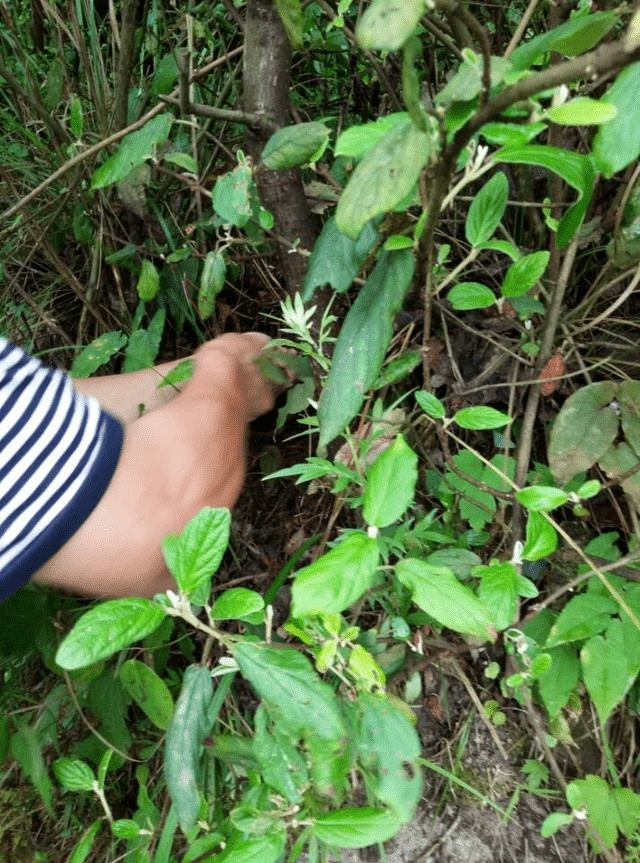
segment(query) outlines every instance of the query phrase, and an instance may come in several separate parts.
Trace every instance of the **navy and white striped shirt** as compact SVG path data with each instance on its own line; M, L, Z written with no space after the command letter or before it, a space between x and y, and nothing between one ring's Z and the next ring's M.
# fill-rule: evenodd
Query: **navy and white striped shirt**
M102 497L115 471L123 441L123 430L120 422L101 409L98 402L77 392L71 380L63 372L46 367L0 337L0 601L19 589L49 559L56 553L84 522Z

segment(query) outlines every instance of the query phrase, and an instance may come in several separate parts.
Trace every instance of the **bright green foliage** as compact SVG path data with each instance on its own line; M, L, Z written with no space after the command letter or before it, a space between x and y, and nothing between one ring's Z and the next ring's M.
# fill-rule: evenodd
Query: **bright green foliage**
M397 112L383 116L372 122L348 128L341 133L337 140L334 150L335 156L346 156L358 160L362 158L391 131L400 125L405 125L409 115L405 112Z
M566 503L568 499L568 494L560 489L542 486L534 486L521 489L516 495L516 499L530 511L539 512L549 512L558 507Z
M618 115L616 105L591 99L587 97L579 97L560 105L549 109L547 116L554 122L559 124L580 126L589 125L601 125L610 121Z
M207 600L211 577L217 570L228 543L230 528L230 514L228 509L207 507L202 509L185 527L179 537L172 535L163 540L163 552L168 566L177 583L181 593L190 598L196 604L202 605Z
M607 597L594 593L587 593L576 596L567 603L551 628L546 646L550 647L569 642L581 640L600 633L605 630L612 614L616 612L617 608L615 601Z
M625 788L611 788L600 776L590 775L583 779L575 780L568 785L566 793L567 801L574 811L584 810L607 847L612 848L616 842L619 832L627 836L632 835L640 820L640 796Z
M537 283L545 271L551 254L547 251L533 253L522 257L510 265L501 288L502 295L508 298L520 296L531 290Z
M82 616L60 646L56 655L56 662L63 668L70 670L84 667L111 655L118 650L146 637L158 627L164 618L165 612L161 606L151 600L140 598L110 600L93 608Z
M146 329L141 327L134 330L131 335L127 346L123 368L124 373L150 368L156 359L165 327L166 315L166 310L160 307L156 312Z
M640 120L637 109L637 94L640 87L640 63L637 62L622 71L602 99L604 103L614 106L617 110L616 116L609 122L601 126L594 140L593 152L597 167L606 177L610 177L637 159L640 152Z
M534 561L549 557L557 548L558 536L556 530L540 513L540 511L533 510L528 513L526 532L526 539L522 554L524 560Z
M293 48L301 48L303 39L303 17L301 5L301 0L276 0L276 6L289 40Z
M214 313L216 297L224 287L226 276L226 261L223 253L217 249L207 253L203 264L198 295L198 312L201 319L208 319Z
M60 758L54 762L53 771L56 777L60 783L65 789L73 791L91 791L96 781L95 775L89 766L84 762L78 759Z
M159 289L160 280L158 271L152 261L144 259L142 263L141 272L136 286L136 290L141 300L149 301L154 299Z
M401 518L413 500L417 479L417 457L408 446L402 436L398 436L392 445L377 458L367 473L367 481L363 507L363 515L367 524L378 527L384 527Z
M396 834L400 826L400 821L395 816L384 810L367 807L360 808L347 808L320 816L313 825L313 831L317 838L329 845L345 848L359 848L385 841Z
M475 282L465 282L455 285L448 293L448 299L451 303L454 309L462 311L489 307L497 300L492 290L485 285Z
M223 222L240 227L246 226L252 216L252 190L253 178L251 168L242 154L238 154L239 163L236 168L218 179L214 188L212 202L213 208Z
M310 300L316 288L329 284L335 291L342 293L350 287L359 270L360 266L375 244L378 236L377 231L372 222L366 223L357 239L352 239L338 229L335 218L331 217L325 224L314 246L305 275L302 297L305 301Z
M127 342L127 338L121 331L113 331L98 337L85 347L75 360L70 373L74 377L89 377L95 370L109 361Z
M477 406L462 409L456 412L453 417L453 421L457 423L461 428L476 430L500 428L508 425L511 421L510 417L506 414L488 406Z
M254 591L243 588L231 588L220 595L216 600L211 610L211 619L216 620L223 620L228 619L243 620L254 623L263 622L264 601L261 596Z
M590 15L574 18L551 30L540 34L522 45L514 51L510 59L515 69L525 69L533 64L542 56L554 51L569 56L573 56L586 52L608 33L618 20L618 12L597 12Z
M374 0L360 19L356 31L356 36L361 47L365 50L397 51L409 37L418 23L425 10L425 0Z

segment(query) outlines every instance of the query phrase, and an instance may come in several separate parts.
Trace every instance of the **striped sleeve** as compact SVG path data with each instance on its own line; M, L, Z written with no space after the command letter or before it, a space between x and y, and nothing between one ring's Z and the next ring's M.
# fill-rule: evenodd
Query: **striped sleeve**
M93 399L79 394L64 372L46 367L0 337L0 601L19 589L49 559L54 555L85 521L102 497L115 471L123 441L123 427Z

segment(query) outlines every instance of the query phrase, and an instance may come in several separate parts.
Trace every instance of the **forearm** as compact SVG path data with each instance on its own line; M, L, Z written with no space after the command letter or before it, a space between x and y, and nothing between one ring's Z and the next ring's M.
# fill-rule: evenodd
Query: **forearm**
M170 402L179 393L181 385L169 385L158 388L163 379L182 359L160 364L152 368L126 374L102 376L91 378L74 378L74 385L80 393L96 398L103 408L125 423L129 423L139 418L141 414L149 412Z

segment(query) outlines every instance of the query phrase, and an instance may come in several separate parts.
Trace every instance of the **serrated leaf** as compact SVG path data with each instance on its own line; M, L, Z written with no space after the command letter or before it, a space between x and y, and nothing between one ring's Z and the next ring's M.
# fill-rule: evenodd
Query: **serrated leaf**
M465 233L468 241L473 247L486 242L492 237L504 214L507 204L509 188L508 181L504 172L498 171L480 190L474 197L470 205L465 225Z
M222 593L216 600L212 607L211 620L218 620L231 619L252 621L257 615L262 619L264 610L264 599L254 591L244 588L230 588Z
M91 791L96 780L95 774L89 765L82 760L63 757L56 760L53 764L53 770L54 774L60 783L65 789L73 791Z
M361 125L353 126L343 131L338 138L334 150L334 156L345 156L359 160L367 153L394 128L400 124L405 124L409 119L407 112L396 112L380 118L375 121Z
M475 406L462 409L456 412L453 417L454 421L463 428L473 430L485 430L499 428L511 423L511 419L508 415L488 406Z
M230 529L230 511L225 508L203 507L187 524L177 539L177 543L171 552L171 560L167 562L181 592L190 598L195 605L202 605L208 597L211 578L218 568L228 545ZM163 542L163 553L167 542L172 543L168 537Z
M173 699L165 682L146 664L137 660L129 660L120 667L119 678L125 689L153 724L164 731L168 728L173 716L174 708Z
M572 781L566 788L566 798L573 810L585 809L591 823L607 847L612 848L618 839L618 829L627 835L632 835L640 817L640 797L630 789L621 787L613 788L601 777L589 774L586 778Z
M376 244L378 237L378 233L374 224L370 222L365 225L357 239L353 239L340 231L333 216L325 224L312 250L303 285L302 299L305 303L310 300L316 288L329 284L339 293L346 291L351 285L363 261Z
M377 843L384 842L393 837L401 827L401 823L397 817L388 811L369 807L347 808L325 814L317 818L312 828L313 832L319 840L327 844L342 848L363 848Z
M340 198L336 213L336 224L341 231L354 239L358 237L366 223L375 217L391 210L411 193L430 154L432 146L432 137L416 128L410 120L393 128L367 154L357 166Z
M516 493L516 498L523 506L532 511L541 512L549 512L558 507L566 503L569 498L568 493L558 488L546 486L530 486L522 489Z
M446 415L446 409L440 400L432 393L422 390L418 390L415 394L416 401L421 408L423 410L431 417L435 419L443 419Z
M556 550L558 538L555 528L537 511L529 511L527 519L526 538L525 545L522 552L522 559L530 561L534 561L546 558Z
M407 558L400 561L396 566L396 576L411 591L414 603L442 625L455 631L493 641L496 635L492 614L470 589L459 582L451 570L431 566L419 560Z
M496 302L496 298L492 290L481 283L473 282L466 282L455 285L449 292L447 297L455 310L468 310L484 308L491 306Z
M618 416L609 406L617 394L616 384L609 382L600 382L585 386L569 397L562 407L556 418L551 431L548 455L550 467L555 478L562 486L576 474L593 466L612 444L618 432Z
M578 198L574 204L570 206L558 224L557 233L557 242L560 249L565 248L569 243L582 223L593 192L595 177L594 167L590 158L583 154L548 146L531 144L520 147L511 147L500 150L494 155L494 161L521 164L533 164L547 169L559 175L571 186L578 191Z
M361 533L354 533L349 535L336 546L296 574L292 587L292 613L294 617L318 613L339 613L359 599L374 584L379 560L379 553L376 540Z
M243 675L266 704L282 719L290 734L297 737L306 732L310 732L326 743L341 741L346 735L346 727L335 694L329 685L320 680L305 656L298 651L287 647L279 648L243 642L234 646L233 653Z
M546 113L548 118L555 123L563 125L574 125L578 126L589 125L600 125L608 122L616 117L617 111L615 105L585 97L577 97L563 104L550 108Z
M511 264L507 272L501 288L502 296L510 298L520 296L526 293L536 285L546 269L551 255L548 251L540 251L522 257Z
M573 815L569 813L555 812L551 812L544 820L540 829L540 833L543 838L548 838L554 835L563 827L571 825L573 822Z
M382 253L374 270L361 290L346 317L335 348L330 372L319 401L318 416L320 426L319 447L323 448L341 433L361 408L366 394L378 377L391 336L393 315L399 310L412 279L414 268L414 258L410 250Z
M151 119L140 129L127 135L120 143L118 150L100 167L93 174L91 185L92 189L103 188L125 178L135 169L152 157L157 147L167 140L174 119L170 113L164 113Z
M381 453L366 473L366 486L363 505L363 516L367 524L382 528L400 519L413 500L417 479L417 457L400 434L391 446Z
M128 598L106 601L91 609L81 617L59 647L56 656L56 663L67 670L82 668L109 656L150 634L158 627L165 617L164 609L153 601L142 598Z
M124 839L135 839L140 833L140 825L135 821L131 819L119 819L112 822L111 829L114 836Z
M91 376L95 370L110 360L127 342L127 337L120 331L113 331L104 334L93 340L90 344L86 346L74 361L70 373L72 377L78 377L82 378Z
M374 0L359 20L356 29L356 38L361 48L366 51L371 50L396 51L402 46L412 33L425 10L425 0Z
M586 593L572 598L564 607L550 630L545 647L553 647L564 643L582 640L602 632L607 626L611 619L611 615L616 613L618 606L611 598L592 593Z
M330 131L328 127L323 124L315 122L308 122L285 127L275 132L267 142L260 156L265 167L272 170L282 170L298 167L318 160L328 145Z
M201 749L204 738L210 731L208 715L213 693L211 675L204 666L192 665L187 668L184 674L181 691L167 735L165 747L165 773L168 790L182 830L186 834L195 826L200 806L200 773L199 766Z

